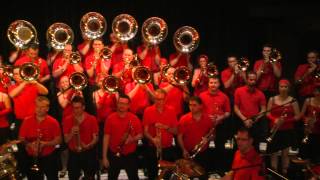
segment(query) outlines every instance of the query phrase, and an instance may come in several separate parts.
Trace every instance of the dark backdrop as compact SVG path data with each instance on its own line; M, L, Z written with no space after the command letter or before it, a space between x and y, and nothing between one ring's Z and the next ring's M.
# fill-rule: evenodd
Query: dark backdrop
M106 19L108 25L106 34L104 37L107 43L108 35L111 30L111 24L114 17L122 13L128 13L135 17L141 27L144 20L152 16L157 16L162 18L167 22L169 29L169 33L167 38L160 46L165 57L174 51L172 40L172 36L176 29L182 26L187 25L195 27L200 34L200 43L199 47L193 54L193 59L201 53L205 53L209 55L210 59L215 61L221 71L226 65L226 55L230 53L234 53L240 56L248 56L252 64L261 54L261 46L265 43L270 42L281 51L283 55L284 77L291 78L297 65L305 61L305 54L307 50L314 49L319 49L320 35L320 22L319 3L312 2L295 2L261 1L253 3L249 3L244 1L236 3L227 0L217 5L217 1L202 0L183 1L171 0L129 0L125 1L117 0L78 0L30 1L7 0L1 1L0 14L1 12L0 23L0 52L7 59L8 53L12 46L6 36L6 30L10 23L17 19L23 19L31 22L37 29L41 47L41 55L44 57L47 51L45 35L47 29L53 22L63 22L71 26L76 36L74 44L78 44L81 40L79 21L84 14L90 11L100 12ZM139 33L130 44L134 49L140 42L141 38L140 28Z

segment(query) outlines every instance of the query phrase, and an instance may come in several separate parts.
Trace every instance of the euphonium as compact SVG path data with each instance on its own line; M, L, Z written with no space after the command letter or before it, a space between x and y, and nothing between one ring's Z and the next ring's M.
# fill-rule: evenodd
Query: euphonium
M77 64L81 62L81 57L80 53L76 51L77 52L72 52L70 56L70 64Z
M105 77L102 82L102 87L106 90L111 93L117 92L119 89L119 79L117 77L110 75L106 77Z
M210 62L212 63L208 63L207 68L207 75L210 79L210 77L214 77L218 75L219 73L217 67L214 63Z
M112 31L119 40L123 42L126 42L133 38L137 33L138 29L138 25L136 21L131 15L125 14L121 14L117 16L116 16L113 21L112 24Z
M272 48L271 53L269 57L269 59L270 63L274 63L277 62L282 59L282 55L281 55L280 51L275 48Z
M31 42L37 43L38 42L37 37L37 32L35 28L30 22L23 20L16 20L10 24L7 30L7 36L10 42L17 48L22 49L26 49L28 44Z
M188 68L184 66L179 66L181 67L176 68L174 72L174 80L180 85L184 85L190 80L191 76L191 72Z
M249 68L250 64L249 60L245 57L241 57L239 61L236 65L237 66L239 70L244 71L245 71Z
M22 79L26 81L33 81L38 79L40 74L40 70L38 66L33 63L29 62L28 63L24 63L20 68L19 73Z
M156 45L161 43L166 37L168 33L168 28L166 22L162 19L158 17L153 17L149 18L145 21L144 22L141 29L143 38L146 42L152 45Z
M88 84L88 80L85 74L83 73L77 72L75 72L71 74L69 80L71 87L76 90L80 90L84 89L87 85Z
M189 26L184 26L180 28L175 32L173 41L174 43L175 48L180 52L185 53L190 53L195 50L198 46L200 41L200 38L198 32L193 28Z
M101 37L105 34L107 25L105 18L99 13L95 12L87 12L81 19L80 24L80 28L84 39L93 40Z
M143 66L139 66L137 67L136 67L133 73L133 78L136 82L141 84L145 84L151 81L152 74L151 73L151 72L147 67Z
M74 39L74 35L73 31L67 24L63 23L53 23L48 29L46 35L47 40L51 47L58 51L59 51L63 50L66 44L70 44L72 43Z
M278 124L275 124L272 128L270 132L271 135L265 140L270 143L272 142L275 135L279 129L281 125L281 123L276 123ZM286 110L287 112L286 107L282 112L281 116L280 117L284 122L284 118L287 117L287 113Z

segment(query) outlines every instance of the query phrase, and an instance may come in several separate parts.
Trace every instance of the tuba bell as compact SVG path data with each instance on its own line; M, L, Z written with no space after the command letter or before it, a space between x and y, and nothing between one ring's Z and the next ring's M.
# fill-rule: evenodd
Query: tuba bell
M107 24L105 18L99 13L95 12L88 12L90 13L86 13L81 19L80 23L80 27L82 34L83 38L89 40L93 40L101 37L105 34L107 26Z
M180 52L185 53L190 53L195 50L198 46L200 41L200 38L198 32L192 27L188 26L184 26L180 28L175 32L173 40L175 48Z
M131 15L125 14L121 14L117 16L116 16L113 21L112 24L112 31L119 40L123 42L126 42L133 38L137 33L138 29L138 25L136 21Z
M136 67L133 73L133 78L137 83L141 84L145 84L151 81L152 74L151 73L151 72L147 67L143 66L139 66L137 67Z
M181 67L176 68L174 72L174 80L180 85L186 85L184 84L188 83L191 78L191 72L188 68L184 66L179 66Z
M102 83L102 87L106 90L111 93L117 92L119 89L119 84L120 86L119 79L117 77L110 75L108 76L107 76L103 79Z
M156 45L161 43L166 37L168 33L168 28L166 22L162 19L158 17L150 17L152 18L148 18L143 24L141 29L143 38L146 42L152 45Z
M38 66L33 63L29 62L28 63L24 63L20 68L19 73L21 77L24 81L34 81L38 79L40 74L40 70Z
M58 51L59 51L63 50L66 44L70 44L72 43L74 39L74 35L73 31L67 24L58 22L51 25L48 29L46 35L47 40L51 47Z
M16 48L21 49L26 49L28 44L31 42L37 43L38 42L37 37L37 32L35 28L30 22L23 20L16 20L10 24L7 30L7 36L9 40Z
M72 52L70 56L70 64L77 64L81 62L81 56L79 52L77 51L73 52Z
M87 85L88 84L88 80L85 74L83 73L77 72L75 72L71 74L69 80L71 87L76 90L80 90L84 89Z

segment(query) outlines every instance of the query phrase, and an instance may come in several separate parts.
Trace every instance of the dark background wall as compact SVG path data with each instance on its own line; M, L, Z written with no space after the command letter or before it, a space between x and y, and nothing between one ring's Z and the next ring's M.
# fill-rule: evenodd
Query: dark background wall
M169 33L167 38L160 46L165 57L166 57L175 50L172 41L172 37L176 29L182 26L187 25L195 27L200 34L201 41L199 47L193 54L194 60L197 55L204 53L208 54L210 58L217 63L221 71L226 65L226 55L229 53L235 53L241 56L248 56L253 65L254 60L260 58L262 45L267 42L271 43L281 51L283 55L284 77L291 78L297 65L305 61L305 54L307 50L314 49L319 49L320 35L320 22L319 3L306 1L300 2L266 1L265 0L253 3L243 1L236 3L232 1L224 1L218 5L210 5L218 2L207 0L180 1L176 0L160 0L156 1L148 0L82 0L28 1L6 0L1 2L0 13L0 53L7 57L9 51L12 47L6 36L6 30L10 23L17 19L23 19L31 22L37 29L41 47L41 55L44 57L47 51L45 35L47 28L55 22L63 22L71 26L76 36L74 44L81 42L81 35L79 25L79 21L84 14L90 11L100 12L106 19L108 24L107 32L104 38L107 43L108 35L111 31L111 24L114 17L122 13L126 13L130 14L136 18L140 27L144 20L152 16L157 16L162 18L167 22L169 29ZM131 43L134 49L140 42L141 38L140 28L139 32Z

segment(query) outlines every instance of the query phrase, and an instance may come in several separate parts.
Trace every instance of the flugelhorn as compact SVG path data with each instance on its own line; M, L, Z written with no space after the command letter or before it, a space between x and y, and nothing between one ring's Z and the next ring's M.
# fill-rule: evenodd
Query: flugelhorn
M176 82L180 85L184 85L190 81L191 77L191 72L188 67L183 66L179 66L181 67L176 68L174 72L174 77L173 77Z
M46 35L47 40L51 47L58 51L59 51L63 50L67 43L68 44L72 44L72 43L74 39L74 35L73 31L67 24L58 22L51 25L48 29Z
M173 40L175 48L180 52L185 53L190 53L195 50L198 46L200 41L200 38L198 32L192 27L188 26L184 26L180 28L175 32Z
M28 63L24 63L20 68L19 73L21 77L24 81L34 81L38 79L40 74L40 70L38 66L33 63L29 62Z
M153 17L149 18L145 21L144 22L141 29L143 38L146 42L152 45L156 45L161 43L166 37L168 33L168 28L166 22L162 19L158 17Z
M93 40L101 37L105 34L107 26L107 23L105 19L100 13L94 12L87 12L81 19L80 24L80 28L84 39Z
M143 66L139 66L135 68L133 74L133 78L136 82L141 84L145 84L151 81L152 76L151 72L147 67Z
M110 75L108 76L107 76L103 79L102 83L102 87L106 90L111 93L117 92L119 89L119 79L117 77Z
M23 20L16 20L10 24L7 30L7 36L9 40L16 48L21 49L26 49L29 43L33 42L36 43L38 42L37 37L37 32L35 28L30 22Z
M121 14L117 16L116 16L113 21L112 24L112 31L118 39L122 42L126 42L133 38L137 33L138 29L138 25L136 21L131 15L127 14Z
M87 85L88 84L88 80L87 76L83 73L77 72L75 72L71 74L69 80L71 87L76 90L80 90L84 89Z

